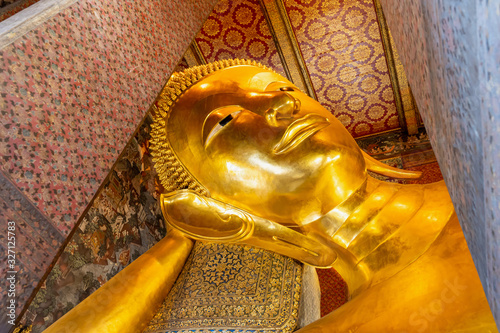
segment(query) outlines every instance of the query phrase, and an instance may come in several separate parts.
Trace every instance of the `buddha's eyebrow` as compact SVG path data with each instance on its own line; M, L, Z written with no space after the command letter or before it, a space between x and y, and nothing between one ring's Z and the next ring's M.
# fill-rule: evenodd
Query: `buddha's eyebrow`
M241 90L241 91L225 93L218 93L208 96L200 101L206 110L210 110L210 113L218 109L236 105L240 107L258 114L263 114L271 105L272 96L273 91L245 91Z
M228 93L218 93L208 96L201 100L207 110L211 110L210 113L220 108L226 107L234 105L241 105L241 103L248 99L248 93L242 92L230 92Z
M275 91L279 90L284 91L300 91L300 89L290 82L278 81L273 81L268 84L264 89L264 91Z

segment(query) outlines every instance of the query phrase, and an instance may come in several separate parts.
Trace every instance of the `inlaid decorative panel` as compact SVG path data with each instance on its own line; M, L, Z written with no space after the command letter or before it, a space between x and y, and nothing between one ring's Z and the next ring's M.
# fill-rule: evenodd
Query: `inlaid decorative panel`
M379 29L372 0L353 0L337 1L315 0L285 0L285 5L310 74L319 102L333 113L346 127L354 137L372 134L398 128L399 122Z
M427 134L424 128L420 128L418 134L414 135L406 135L400 131L391 132L355 139L359 147L371 156L379 160L383 160L388 158L405 154L410 154L423 151L433 151ZM408 166L415 166L413 164ZM424 163L430 163L428 161Z
M207 62L212 62L217 60L237 58L254 60L273 69L283 75L283 68L266 21L260 7L258 0L221 0L217 4L207 20L204 24L201 31L196 37L196 41Z
M381 180L406 184L425 184L439 181L443 179L440 169L430 143L429 138L424 128L420 128L418 134L414 135L407 135L399 131L395 131L356 139L356 141L359 147L368 154L377 159L393 167L422 172L422 177L417 180L413 180L391 179L387 177L370 173L374 177Z
M197 242L180 275L166 299L144 333L182 332L187 333L223 332L272 333L291 333L296 326L302 280L302 265L287 257L264 250L240 245Z

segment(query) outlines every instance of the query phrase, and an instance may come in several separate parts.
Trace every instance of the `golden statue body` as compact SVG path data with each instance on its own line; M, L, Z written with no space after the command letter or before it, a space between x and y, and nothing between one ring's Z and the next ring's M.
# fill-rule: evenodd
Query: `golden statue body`
M362 153L355 141L336 118L283 77L262 66L242 60L230 60L191 69L173 76L156 103L153 140L156 165L162 182L167 191L160 200L165 219L173 228L194 239L247 244L276 252L317 267L334 267L348 283L351 300L339 309L301 330L305 332L493 332L497 330L444 182L425 185L403 185L379 181L368 175L367 170L397 178L416 178L418 174L388 167ZM178 274L190 243L173 231L164 250L149 250L145 255L150 261L138 259L107 284L124 285L123 279L129 279L156 258L169 270L162 279L171 285L173 274ZM130 324L128 317L152 316L159 298L163 297L159 278L156 285L142 286L146 303L141 303L141 309L121 293L119 302L112 301L110 307L119 320L129 322L125 326L115 320L112 326L98 315L92 330L107 324L105 332L138 331L139 323ZM54 332L71 322L83 322L76 312L89 310L90 304L110 293L98 291L48 329ZM137 295L138 291L127 284L125 292ZM177 245L176 254L168 252Z

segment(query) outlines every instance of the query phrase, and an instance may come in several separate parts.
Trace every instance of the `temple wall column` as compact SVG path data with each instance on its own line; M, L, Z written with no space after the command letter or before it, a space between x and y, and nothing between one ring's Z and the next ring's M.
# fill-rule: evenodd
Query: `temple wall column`
M173 70L215 4L217 0L152 0L148 1L84 0L42 0L0 23L0 149L2 161L0 165L0 228L3 241L0 246L3 258L7 258L7 225L14 221L16 238L16 262L12 269L16 274L16 312L18 316L63 244L82 215ZM0 300L2 304L8 304L6 284L0 287ZM6 323L8 319L4 314L0 320L0 332L6 332L12 327ZM0 273L4 280L8 273L7 265L1 264Z
M469 247L496 320L500 321L500 281L498 269L500 265L500 184L498 175L500 171L500 41L500 1L473 1L462 0L444 1L425 0L397 1L381 0L384 12L403 63L446 183L451 195Z

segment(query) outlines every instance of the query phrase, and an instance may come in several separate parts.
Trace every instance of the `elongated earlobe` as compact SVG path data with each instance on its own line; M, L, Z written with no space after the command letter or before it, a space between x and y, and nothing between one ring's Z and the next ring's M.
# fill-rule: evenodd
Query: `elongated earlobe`
M392 167L385 164L375 159L363 151L362 151L366 164L367 170L380 175L386 176L391 178L404 179L418 179L422 177L422 172L418 171L409 171Z

